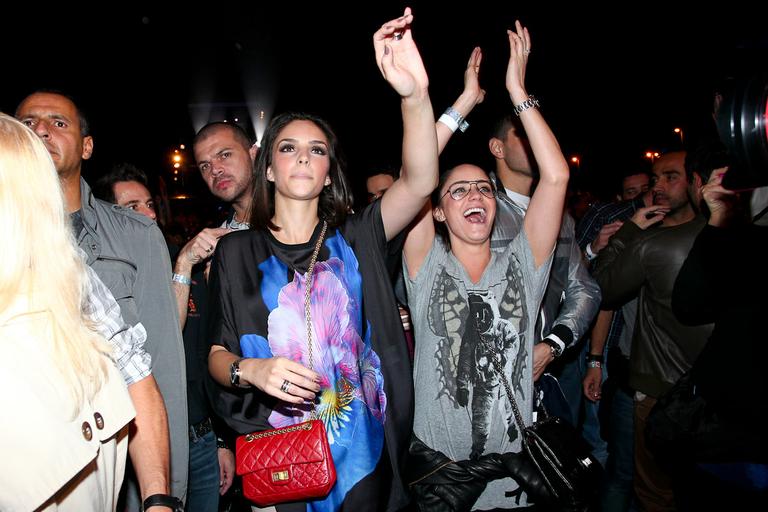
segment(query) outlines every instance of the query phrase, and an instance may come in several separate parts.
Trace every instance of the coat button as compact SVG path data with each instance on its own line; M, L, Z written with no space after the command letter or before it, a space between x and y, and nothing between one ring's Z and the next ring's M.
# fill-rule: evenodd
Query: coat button
M94 415L95 424L97 428L97 429L102 430L104 427L104 420L102 416L98 411Z
M81 429L83 436L84 437L86 441L90 441L92 438L92 430L90 425L88 422L84 422Z

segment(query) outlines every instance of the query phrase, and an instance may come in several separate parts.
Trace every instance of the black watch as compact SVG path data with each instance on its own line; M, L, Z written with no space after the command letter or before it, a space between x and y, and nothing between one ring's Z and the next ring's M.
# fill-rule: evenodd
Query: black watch
M252 386L241 383L240 379L241 375L240 363L244 358L239 358L231 363L230 368L230 382L233 387L242 388L247 388Z
M553 357L558 358L562 353L562 349L559 344L550 338L545 338L541 341L546 344L550 347Z
M179 498L165 494L154 494L145 499L142 507L142 511L145 511L151 507L158 506L169 507L174 512L184 512L184 507L183 503Z

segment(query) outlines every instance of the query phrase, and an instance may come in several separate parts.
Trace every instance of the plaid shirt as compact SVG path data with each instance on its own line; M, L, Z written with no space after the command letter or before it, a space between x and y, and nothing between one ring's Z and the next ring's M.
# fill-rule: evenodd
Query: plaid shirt
M635 199L613 203L599 203L592 206L586 213L576 227L576 239L579 246L582 250L586 250L586 246L596 239L603 226L618 220L625 221L632 217L636 211L644 206L642 194Z
M96 331L106 339L113 349L112 356L127 386L143 379L151 374L151 356L143 349L147 336L143 326L140 322L131 327L126 324L121 315L120 308L109 290L90 267L86 265L88 277L83 311L85 315L92 323Z
M644 206L642 194L635 199L614 203L604 203L593 205L586 213L576 228L576 238L579 246L583 251L596 238L603 226L618 220L627 221L640 208ZM625 324L621 309L615 311L609 329L604 350L617 345Z

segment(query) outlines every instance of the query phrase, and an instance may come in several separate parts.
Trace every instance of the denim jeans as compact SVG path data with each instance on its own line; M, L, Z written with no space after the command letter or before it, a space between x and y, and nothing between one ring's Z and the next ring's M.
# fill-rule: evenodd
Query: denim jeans
M189 455L189 470L186 512L214 512L218 510L220 473L216 440L216 436L212 431L200 437L194 434L190 434Z
M633 499L634 455L634 403L633 396L623 389L618 388L612 398L610 410L608 441L609 456L604 479L601 501L601 510L608 511L624 512L630 509Z

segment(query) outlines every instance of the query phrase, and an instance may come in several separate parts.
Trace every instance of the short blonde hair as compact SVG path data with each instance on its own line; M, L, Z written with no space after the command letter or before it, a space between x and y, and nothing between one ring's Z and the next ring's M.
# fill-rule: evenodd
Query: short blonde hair
M92 398L106 379L108 347L103 338L97 334L83 312L82 307L88 279L84 262L78 252L72 233L55 167L43 142L28 128L10 116L0 113L0 231L7 242L0 244L0 314L22 305L21 310L13 315L40 313L41 322L29 322L34 331L30 335L43 337L44 344L49 346L64 379L63 383L75 399L76 414L84 403Z

